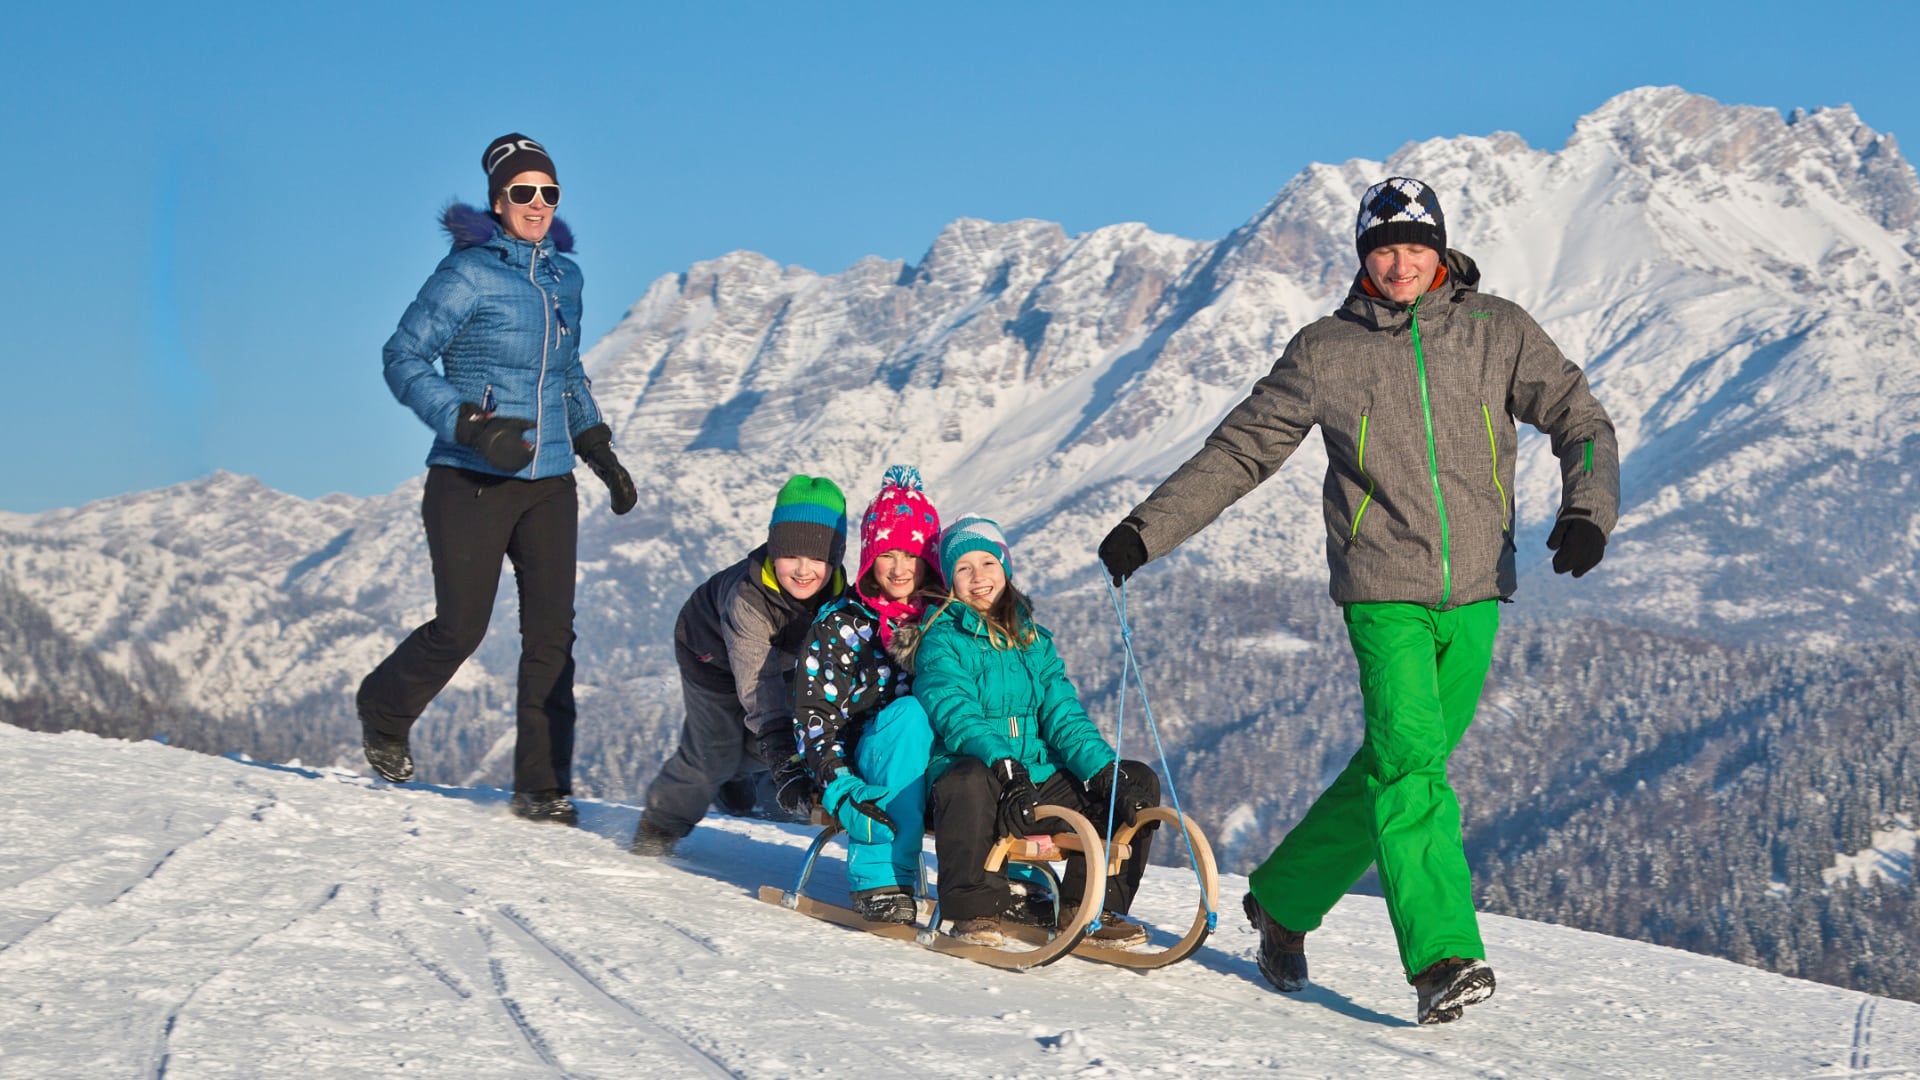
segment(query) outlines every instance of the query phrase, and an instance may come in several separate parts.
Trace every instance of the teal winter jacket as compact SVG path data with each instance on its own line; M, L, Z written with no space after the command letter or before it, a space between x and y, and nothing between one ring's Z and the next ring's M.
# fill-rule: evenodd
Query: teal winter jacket
M1062 768L1082 782L1113 763L1117 755L1085 712L1047 630L1036 625L1037 638L1025 648L994 648L981 617L962 603L948 605L925 630L914 661L913 692L927 710L936 741L929 777L939 777L962 754L990 763L1008 757L1022 762L1036 786Z

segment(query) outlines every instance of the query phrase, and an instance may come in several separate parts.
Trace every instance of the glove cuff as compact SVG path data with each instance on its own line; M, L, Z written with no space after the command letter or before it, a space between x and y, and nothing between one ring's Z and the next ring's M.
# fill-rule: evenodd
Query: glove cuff
M610 425L602 422L583 431L573 439L572 445L576 454L583 457L588 457L597 452L609 448L612 442Z

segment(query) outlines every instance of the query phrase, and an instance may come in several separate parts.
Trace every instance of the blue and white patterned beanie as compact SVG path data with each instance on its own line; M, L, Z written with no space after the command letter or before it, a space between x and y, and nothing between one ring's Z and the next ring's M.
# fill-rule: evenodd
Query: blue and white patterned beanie
M943 578L951 587L955 566L961 557L973 551L988 551L999 560L1009 581L1013 575L1008 544L1000 526L990 519L977 515L966 515L948 525L941 535L939 555Z
M1418 180L1402 177L1392 177L1369 188L1362 196L1356 224L1356 243L1361 259L1376 248L1390 244L1411 243L1426 245L1443 255L1447 249L1445 221L1437 196L1429 186Z

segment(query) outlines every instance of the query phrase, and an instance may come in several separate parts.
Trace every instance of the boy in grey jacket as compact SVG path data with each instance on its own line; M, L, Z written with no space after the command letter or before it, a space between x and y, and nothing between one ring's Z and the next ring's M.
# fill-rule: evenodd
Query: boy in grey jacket
M1360 671L1367 734L1360 751L1269 858L1251 876L1245 911L1262 935L1260 970L1283 992L1308 985L1302 939L1376 860L1406 974L1418 991L1420 1023L1449 1022L1494 991L1473 909L1456 798L1446 779L1446 761L1473 717L1491 658L1499 605L1516 589L1513 489L1518 419L1548 433L1562 476L1561 512L1548 540L1555 571L1580 577L1599 563L1618 514L1618 457L1613 426L1581 373L1518 305L1476 291L1479 274L1471 259L1446 247L1445 221L1435 192L1420 181L1394 176L1365 192L1355 229L1361 269L1340 309L1298 332L1276 364L1187 461L1103 540L1099 555L1116 583L1188 538L1278 469L1317 424L1329 459L1322 495L1332 599L1343 608Z

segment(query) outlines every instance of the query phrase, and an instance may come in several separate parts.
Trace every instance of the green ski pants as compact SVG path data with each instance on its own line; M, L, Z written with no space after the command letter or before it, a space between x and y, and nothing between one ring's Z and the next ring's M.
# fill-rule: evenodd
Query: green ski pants
M1358 664L1365 720L1365 739L1351 761L1250 879L1251 891L1267 913L1287 929L1309 932L1375 862L1407 978L1450 956L1484 959L1462 839L1460 807L1447 778L1446 761L1472 721L1488 670L1499 620L1498 601L1489 600L1445 611L1404 603L1353 604L1344 613Z

